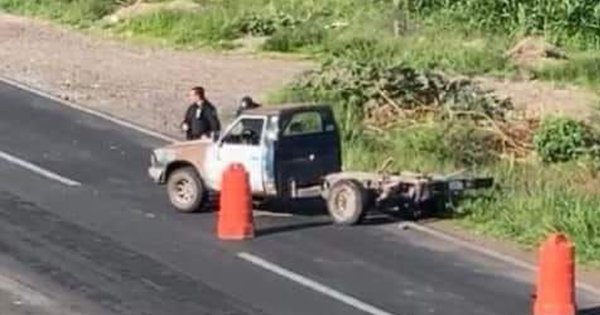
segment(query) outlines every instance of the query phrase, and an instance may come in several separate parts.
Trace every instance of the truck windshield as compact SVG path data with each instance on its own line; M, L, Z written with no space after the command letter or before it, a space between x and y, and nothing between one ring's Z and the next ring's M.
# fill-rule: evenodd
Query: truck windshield
M265 121L263 118L243 118L234 125L230 131L224 138L223 142L227 144L236 144L255 145L259 145L261 137L263 132L263 128Z

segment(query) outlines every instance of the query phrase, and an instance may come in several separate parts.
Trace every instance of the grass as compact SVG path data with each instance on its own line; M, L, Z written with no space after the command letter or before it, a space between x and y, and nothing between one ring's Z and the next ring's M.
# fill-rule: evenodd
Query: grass
M333 105L342 131L343 139L343 160L345 169L373 171L380 168L385 160L392 159L388 170L393 171L411 170L424 172L451 173L465 166L476 174L493 176L497 185L494 189L469 195L455 206L454 221L469 229L500 238L514 241L529 248L534 248L551 232L567 232L577 246L577 262L587 265L597 265L600 261L600 193L600 170L595 162L584 158L565 163L547 164L532 159L525 163L514 163L488 155L476 133L463 125L449 124L437 121L431 121L409 126L401 126L384 134L373 133L361 127L355 118L348 118L339 98L329 98L324 94L316 97ZM316 98L311 91L289 89L272 96L271 100L276 103L288 101L308 101Z
M582 53L574 56L570 60L553 65L549 65L537 71L536 75L542 79L564 83L574 83L585 86L589 86L595 88L600 86L600 55L596 53Z
M86 0L64 1L32 0L0 0L0 10L21 14L39 16L55 20L59 22L79 27L88 27L100 19L114 10L118 7L118 2L114 0Z
M567 233L576 244L578 261L587 264L600 262L600 230L599 225L600 197L593 186L599 184L596 175L590 173L586 167L574 163L550 167L535 165L522 165L512 168L501 164L491 171L501 183L501 189L484 198L476 199L463 205L461 220L474 229L497 237L511 239L528 246L534 246L549 233L558 231Z
M231 22L227 22L229 19L226 12L212 12L212 14L199 18L197 14L192 12L159 11L138 18L134 18L116 26L113 30L119 33L163 40L170 44L177 46L196 46L209 45L211 46L234 39L236 36L234 28Z
M499 238L512 240L532 249L549 233L558 231L567 233L577 246L577 260L585 264L594 264L600 262L600 197L597 190L599 182L595 168L579 161L551 166L536 163L511 165L508 161L496 161L478 166L474 173L492 175L499 186L495 190L479 193L472 199L468 198L455 209L455 219L471 229ZM344 160L347 168L372 170L387 157L393 157L392 171L415 170L429 172L453 172L463 157L451 154L450 148L445 148L441 131L436 124L415 130L399 130L388 137L394 140L381 139L385 144L376 145L367 140L357 141L347 141L344 146Z
M600 35L594 10L588 10L595 1L581 1L570 7L566 1L530 1L516 5L515 1L496 2L423 0L403 2L403 7L397 9L388 1L338 0L247 0L242 2L233 0L188 0L199 3L198 11L166 10L136 16L109 27L108 31L129 37L157 40L172 46L191 48L207 47L222 49L234 49L238 47L234 40L247 36L269 36L261 50L269 52L300 53L321 57L344 54L349 46L364 45L366 54L352 58L373 58L404 61L413 66L422 69L435 68L466 75L489 74L509 76L516 72L515 66L504 57L504 52L515 43L521 34L541 34L553 41L565 45L578 56L564 66L547 68L537 71L538 78L546 80L596 85L600 79L600 71L596 71L600 58L596 48L600 48ZM121 4L134 2L126 0L0 0L0 10L22 14L41 16L82 28L103 26L102 18L118 9ZM394 36L394 21L399 21L400 36Z

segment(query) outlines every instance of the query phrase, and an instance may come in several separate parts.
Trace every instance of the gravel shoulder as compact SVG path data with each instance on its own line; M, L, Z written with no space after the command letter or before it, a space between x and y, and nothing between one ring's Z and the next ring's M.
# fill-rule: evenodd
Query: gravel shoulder
M160 132L175 136L180 136L177 128L186 107L186 92L193 85L203 85L207 90L207 95L219 108L221 116L226 120L231 116L233 109L244 95L249 95L261 101L267 93L282 86L296 75L310 67L310 63L260 57L247 54L220 55L215 53L198 53L143 46L130 45L117 41L63 29L50 23L0 13L0 74L51 93L60 97L137 123Z

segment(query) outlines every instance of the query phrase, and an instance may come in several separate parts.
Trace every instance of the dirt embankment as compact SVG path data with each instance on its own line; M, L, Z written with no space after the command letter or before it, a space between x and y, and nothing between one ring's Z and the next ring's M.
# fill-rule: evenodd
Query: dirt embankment
M222 116L227 119L242 96L249 95L259 100L268 92L279 88L299 73L310 68L312 64L305 62L272 59L244 54L224 54L175 51L170 49L135 46L65 30L48 23L0 13L0 74L45 90L64 98L135 122L146 127L172 135L180 135L177 127L186 105L185 93L192 85L204 85L207 89L209 98L219 106ZM496 89L500 95L511 97L514 103L533 112L546 114L559 113L584 118L597 101L596 95L574 87L559 88L547 83L526 81L518 82L481 79L484 86Z
M178 126L186 106L186 92L191 86L200 85L205 86L209 98L220 107L221 115L227 118L243 95L250 95L260 101L267 92L279 88L297 74L309 67L308 63L262 58L249 55L228 55L175 51L161 48L137 47L123 43L84 35L76 32L64 30L45 22L0 14L0 74L42 89L70 100L135 122L139 124L170 135L179 135Z

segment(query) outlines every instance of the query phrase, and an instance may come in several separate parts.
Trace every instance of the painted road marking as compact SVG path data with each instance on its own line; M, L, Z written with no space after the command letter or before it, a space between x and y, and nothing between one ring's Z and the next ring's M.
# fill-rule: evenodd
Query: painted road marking
M157 132L136 124L90 108L71 102L65 100L51 94L28 85L8 78L0 75L0 82L16 87L24 91L29 92L44 98L49 99L62 105L108 121L123 127L131 129L151 137L168 142L175 143L179 141L179 140L173 137ZM294 217L294 214L290 214L266 211L257 212L258 216L273 217Z
M35 306L39 306L43 307L47 310L50 308L56 308L57 305L45 295L40 292L36 291L32 288L18 281L0 274L0 290L8 293L14 296L17 300L13 301L13 304L19 305L24 304Z
M121 126L134 130L146 135L169 142L177 142L178 140L174 138L127 121L93 109L77 104L73 102L69 102L44 91L0 75L0 82L17 87L23 90L54 101L58 103L66 106L109 121ZM536 267L524 261L520 260L490 249L486 249L485 252L490 253L495 257L503 256L507 258L502 260L530 271ZM440 231L434 231L430 228L418 225L412 226L426 233L428 232L449 241L454 238L448 234ZM600 296L600 289L594 286L581 281L577 281L577 286L582 289L589 292ZM460 242L464 244L469 244L466 242ZM294 216L292 213L288 216Z
M277 217L284 218L293 217L293 214L289 213L285 213L273 212L261 210L254 210L254 213L256 217Z
M394 315L394 314L384 311L350 296L305 277L254 255L245 252L241 252L236 255L242 259L253 264L304 286L341 302L372 315Z
M0 151L0 158L5 160L11 163L15 164L49 179L56 181L64 185L74 187L81 186L81 183L62 176L26 161L2 151Z
M75 109L88 114L98 117L116 124L162 140L169 142L176 142L177 140L172 137L167 136L161 133L153 131L122 119L120 119L106 113L91 109L75 103L67 101L51 94L32 87L20 82L10 79L6 77L0 76L0 82L16 87L27 92L29 92L58 103Z
M410 229L424 233L472 251L499 261L516 266L530 272L534 272L538 269L535 265L502 253L498 251L490 249L472 242L467 241L430 227L410 222L405 222L398 225L401 230ZM600 289L581 281L576 281L576 287L592 295L600 296Z

